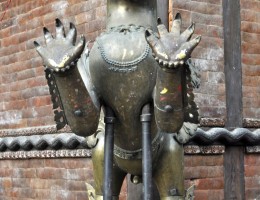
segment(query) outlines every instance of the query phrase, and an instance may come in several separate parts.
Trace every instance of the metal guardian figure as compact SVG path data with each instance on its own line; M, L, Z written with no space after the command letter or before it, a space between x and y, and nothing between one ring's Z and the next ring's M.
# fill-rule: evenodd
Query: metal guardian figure
M51 95L58 130L68 124L75 134L86 137L89 145L93 150L92 158L94 167L95 194L91 198L97 200L117 200L124 179L127 174L131 174L131 180L135 183L143 182L143 199L148 200L152 199L152 179L157 186L161 200L175 200L185 199L185 194L183 170L183 144L192 136L197 128L199 117L198 109L194 101L193 88L198 86L198 75L197 70L190 62L190 55L200 41L200 36L192 39L194 24L181 33L181 17L178 13L173 22L170 33L157 17L157 0L107 0L107 30L98 37L90 51L84 37L76 43L76 28L72 23L66 36L63 25L59 19L56 20L56 38L44 27L44 34L46 45L42 46L35 42L36 49L42 58ZM105 130L98 128L100 115L104 111Z

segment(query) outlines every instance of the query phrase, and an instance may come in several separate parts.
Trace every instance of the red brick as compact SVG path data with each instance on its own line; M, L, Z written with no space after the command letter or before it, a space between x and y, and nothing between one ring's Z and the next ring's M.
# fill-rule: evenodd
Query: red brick
M86 191L82 192L77 192L76 195L76 199L79 200L87 199L88 198L87 193Z
M46 179L32 179L31 182L30 188L35 189L33 190L38 191L38 189L47 189L45 190L49 189L48 190L51 188L50 181L51 180Z
M59 169L55 168L41 168L37 169L36 173L38 178L43 179L65 179L67 175L66 170Z
M251 10L249 10L241 9L241 21L243 21L256 22L256 15L257 13Z
M256 1L252 1L252 0L250 1L242 0L240 1L241 5L242 10L243 9L247 9L251 10L254 9L256 11L260 11L260 2Z
M260 84L260 80L259 77L255 76L247 76L243 77L243 85L245 86L249 86L254 87L252 86L259 85Z
M247 166L246 164L245 169L245 176L248 177L252 177L257 175L260 176L260 170L259 166Z
M2 179L2 188L9 189L9 188L13 188L13 186L11 178L6 178Z
M246 76L260 76L260 67L255 65L244 65L243 71L243 75Z
M70 191L86 191L86 184L82 181L78 181L70 180L72 181L68 181L67 186L67 190Z
M209 192L208 190L198 190L197 192L196 190L194 194L195 198L193 199L198 200L203 200L201 199L205 200L209 199L209 195L210 197Z
M32 118L28 119L27 123L29 127L42 126L53 125L55 124L53 116L51 116L52 112L51 110L49 113L49 116L45 117Z
M12 178L12 187L15 188L29 188L30 186L30 184L31 180L27 178Z
M47 190L42 189L38 189L34 191L36 192L35 193L36 199L47 199L45 200L53 198L55 198L51 196L50 190L45 189Z
M195 180L196 189L201 190L210 190L214 189L218 190L220 189L224 189L224 177L222 178L211 178L201 179Z
M257 173L256 176L252 177L245 177L245 187L248 188L260 188L260 177L259 173L257 177Z

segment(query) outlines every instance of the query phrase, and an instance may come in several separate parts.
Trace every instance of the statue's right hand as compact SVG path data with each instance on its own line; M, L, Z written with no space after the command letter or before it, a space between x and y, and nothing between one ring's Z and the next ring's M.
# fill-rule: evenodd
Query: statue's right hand
M79 58L83 51L85 46L85 40L84 36L81 36L80 41L76 44L75 45L76 39L76 35L77 35L75 26L71 23L70 25L70 29L66 37L65 34L64 28L62 22L58 19L56 19L56 38L53 38L52 34L48 31L48 29L44 27L43 30L46 43L46 46L41 46L38 42L34 41L34 44L38 53L42 57L44 66L56 72L63 71L65 71L70 68L71 65L74 65L74 62Z

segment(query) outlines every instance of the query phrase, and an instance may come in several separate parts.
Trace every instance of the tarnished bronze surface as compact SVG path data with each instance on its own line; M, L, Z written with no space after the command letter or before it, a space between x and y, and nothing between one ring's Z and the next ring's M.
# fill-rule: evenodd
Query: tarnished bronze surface
M156 8L156 0L108 0L107 9L108 9L107 30L97 38L90 53L83 37L75 45L76 30L72 24L66 38L62 23L56 19L56 36L55 40L45 27L44 32L46 43L46 48L35 42L36 49L43 59L45 66L52 71L67 121L74 133L83 136L92 136L86 139L93 145L93 159L96 199L103 199L102 192L104 173L103 169L104 163L104 132L95 133L98 125L101 106L111 107L116 118L114 125L115 144L112 174L113 180L112 190L114 199L118 196L125 176L128 172L136 177L142 176L142 143L141 139L142 131L140 116L142 107L148 103L153 105L151 111L152 116L151 126L153 177L162 199L184 199L183 156L183 143L187 142L196 130L199 119L198 109L194 101L192 86L197 86L197 72L193 65L188 62L190 55L199 42L201 37L191 39L194 29L194 23L181 34L181 17L178 13L173 22L173 29L169 32L157 17Z

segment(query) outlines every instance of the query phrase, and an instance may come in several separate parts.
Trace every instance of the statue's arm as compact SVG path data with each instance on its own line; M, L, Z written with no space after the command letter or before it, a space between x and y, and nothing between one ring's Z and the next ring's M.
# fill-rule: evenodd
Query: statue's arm
M194 31L194 23L188 29L181 33L181 19L180 14L177 14L173 23L171 32L168 32L164 25L158 19L158 24L159 38L152 32L148 30L146 32L146 38L153 51L153 54L160 67L158 68L157 77L154 93L154 108L155 118L158 126L163 132L172 133L178 132L182 127L186 117L185 108L187 105L187 79L187 66L186 62L189 58L193 50L200 41L200 37L190 39Z
M56 21L56 38L54 38L48 30L44 27L44 34L46 42L46 46L41 46L35 41L36 50L43 59L43 63L52 80L47 80L53 84L53 89L56 89L56 96L52 98L53 102L60 102L60 107L65 113L64 119L68 124L74 133L83 136L88 136L94 134L97 128L99 120L100 106L99 101L91 84L87 70L88 70L88 52L87 45L85 45L85 40L82 36L76 45L76 28L72 23L68 33L65 37L64 27L58 18ZM55 115L56 121L59 121L58 115ZM56 113L63 112L55 110ZM52 88L50 88L52 94Z

